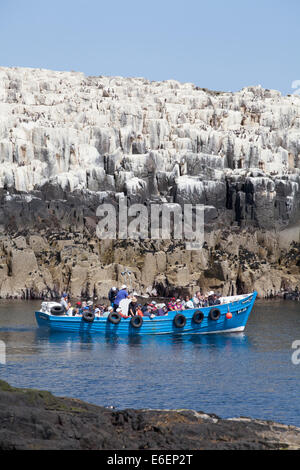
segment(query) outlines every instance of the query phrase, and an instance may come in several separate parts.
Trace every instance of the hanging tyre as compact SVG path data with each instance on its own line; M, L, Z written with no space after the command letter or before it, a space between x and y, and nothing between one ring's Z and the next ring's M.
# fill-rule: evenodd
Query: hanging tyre
M220 318L221 314L220 310L217 308L215 308L210 311L209 315L211 319L212 320L216 321Z
M196 310L193 315L192 319L195 324L201 324L204 318L204 314L200 310Z
M130 321L131 326L135 328L140 328L142 326L143 322L143 318L139 315L136 315L132 317Z
M95 314L92 312L87 311L83 313L82 318L85 322L91 323L93 322L95 318Z
M50 311L51 314L54 315L58 316L60 315L64 315L65 311L64 307L60 305L61 306L56 305L58 306L53 306Z
M115 325L119 323L121 321L121 317L118 312L113 312L109 314L108 319L109 322Z
M175 327L179 328L183 328L186 324L186 317L182 314L177 314L174 318L173 322L174 322Z

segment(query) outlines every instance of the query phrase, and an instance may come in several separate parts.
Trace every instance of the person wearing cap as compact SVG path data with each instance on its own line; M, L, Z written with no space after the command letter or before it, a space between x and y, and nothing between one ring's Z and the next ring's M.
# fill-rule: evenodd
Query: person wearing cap
M111 303L111 306L115 305L114 304L114 302L118 292L118 290L114 285L110 290L108 294L108 298Z
M136 315L137 305L137 301L136 297L133 296L131 299L131 302L129 303L128 310L128 316L132 317Z
M64 312L66 315L66 311L67 313L69 307L68 306L68 297L66 293L63 293L60 301L61 306L64 308Z
M116 310L119 306L120 302L124 299L128 298L127 286L125 284L123 285L122 285L120 290L118 291L114 301L114 309L116 312Z

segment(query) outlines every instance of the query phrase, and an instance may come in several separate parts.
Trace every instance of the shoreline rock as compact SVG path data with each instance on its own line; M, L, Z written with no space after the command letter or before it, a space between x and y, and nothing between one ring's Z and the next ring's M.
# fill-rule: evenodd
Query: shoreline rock
M300 271L300 243L292 242L288 248L281 247L275 235L257 231L253 234L249 231L234 234L229 231L215 231L208 236L202 250L192 251L186 249L183 243L172 241L99 240L93 232L46 231L34 232L24 230L14 235L0 235L0 299L52 299L60 297L61 291L68 291L72 298L105 298L111 286L125 283L142 296L156 295L162 297L189 295L200 289L204 291L214 290L226 295L241 294L256 290L260 298L272 298L277 297L299 299ZM131 271L130 277L122 275L127 268Z
M270 246L270 234L258 233L246 233L233 235L229 232L215 232L201 250L193 251L186 250L182 243L171 241L156 241L146 240L142 242L132 241L100 241L92 233L48 232L23 232L14 236L0 235L0 298L33 299L50 299L59 297L62 291L68 291L73 298L105 298L111 286L126 283L141 296L157 295L161 297L192 294L197 290L216 290L225 295L240 294L256 290L260 298L284 297L297 299L300 280L299 266L300 262L300 244L292 243L289 249L280 248L274 236L272 240L272 250ZM121 274L127 269L132 272L129 278ZM256 246L255 239L261 237L260 244Z
M151 449L156 450L198 450L221 449L225 450L260 449L277 450L281 449L300 450L300 428L268 421L246 418L223 419L215 415L191 410L136 410L132 409L114 410L86 403L76 399L55 397L50 392L30 389L15 388L0 380L0 450L38 450L42 449L89 450Z

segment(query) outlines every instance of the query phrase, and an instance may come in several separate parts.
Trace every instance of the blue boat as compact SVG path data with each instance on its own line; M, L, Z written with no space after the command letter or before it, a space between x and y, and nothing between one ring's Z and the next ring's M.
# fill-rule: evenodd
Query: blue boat
M98 317L93 315L87 316L76 316L52 315L53 309L47 308L47 302L43 302L41 311L35 312L37 322L40 327L46 327L54 331L58 331L84 333L98 333L108 335L147 335L170 334L204 334L238 332L244 331L258 292L231 297L222 297L222 304L208 307L189 309L178 311L169 311L167 315L163 316L155 316L154 318L137 316L130 318L122 318L116 312L108 317Z

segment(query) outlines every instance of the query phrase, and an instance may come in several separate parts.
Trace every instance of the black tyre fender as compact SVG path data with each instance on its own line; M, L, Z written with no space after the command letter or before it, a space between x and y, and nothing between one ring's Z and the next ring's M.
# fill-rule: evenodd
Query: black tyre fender
M108 316L108 321L113 324L115 325L119 324L120 320L121 322L121 317L118 312L111 312Z
M65 311L64 307L60 305L61 306L53 306L50 311L51 314L54 315L58 316L60 315L64 315Z
M142 326L143 322L143 318L139 315L136 315L132 317L130 321L131 326L135 328L140 328Z
M95 314L92 312L84 312L82 316L82 319L86 322L91 323L93 322L95 318Z
M177 314L174 318L173 323L174 321L174 325L178 328L183 328L186 324L186 317L182 314Z
M193 315L192 319L195 324L201 324L204 318L204 313L202 311L198 310L196 310Z
M212 310L211 308L209 315L211 319L212 320L216 321L220 318L221 314L220 310L217 308L213 308Z

